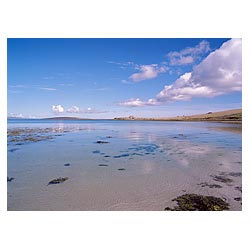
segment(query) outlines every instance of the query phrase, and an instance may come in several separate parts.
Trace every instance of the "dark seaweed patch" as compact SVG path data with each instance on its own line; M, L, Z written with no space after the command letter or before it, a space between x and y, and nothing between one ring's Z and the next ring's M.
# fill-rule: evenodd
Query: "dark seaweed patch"
M100 164L97 166L108 166L108 164Z
M102 153L98 150L94 150L96 151L92 151L92 153L97 154Z
M67 177L62 177L64 178L59 178L51 180L47 185L55 184L59 184L63 182L64 182L70 178Z
M70 166L72 164L68 163L65 163L64 166Z
M241 197L237 197L233 199L236 201L240 201L241 203L242 199Z
M242 187L236 186L235 189L236 190L240 191L242 194Z
M165 210L168 211L217 211L228 210L229 208L229 204L222 199L217 197L210 196L206 196L194 194L185 194L183 195L178 197L172 200L177 202L177 206L173 208L166 207Z
M210 184L206 182L203 182L196 185L200 185L202 187L217 188L222 188L222 186L217 184Z
M9 149L8 151L13 153L14 152L20 149L18 148L12 148L14 149Z
M129 154L123 154L119 155L113 156L113 158L118 158L127 157L131 155Z
M96 142L96 143L101 144L106 144L110 142L104 141L99 140L97 141Z
M241 177L242 175L242 173L240 172L231 172L227 174L228 176L237 177Z
M229 183L233 182L233 180L224 176L212 175L209 176L213 177L213 180L216 181L224 183Z
M124 169L126 168L120 168L116 170L122 171L126 170Z
M10 182L15 179L12 177L7 177L7 182Z

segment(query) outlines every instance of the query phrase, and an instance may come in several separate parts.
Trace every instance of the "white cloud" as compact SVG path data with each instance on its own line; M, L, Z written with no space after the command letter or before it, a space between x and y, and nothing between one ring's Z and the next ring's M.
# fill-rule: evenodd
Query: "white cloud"
M166 102L185 101L196 97L203 98L209 98L237 91L241 91L242 87L242 39L231 39L223 43L220 48L210 53L201 63L194 67L192 72L188 72L180 76L173 84L164 86L164 89L157 94L156 98L145 101L138 98L133 98L123 102L118 105L130 107L140 107L152 105L159 105ZM198 47L185 49L183 53L198 53L206 48L206 44L203 44Z
M225 94L236 91L241 91L242 79L242 43L241 39L232 39L222 44L220 48L211 53L199 64L195 67L192 72L186 73L180 77L171 85L166 85L162 91L157 96L157 101L161 102L183 100L189 100L195 97L212 97Z
M60 105L52 105L52 108L51 108L54 113L63 113L64 112L64 108Z
M208 42L204 40L194 47L189 47L184 49L179 52L176 51L170 52L166 55L168 56L170 61L170 65L184 65L193 63L199 56L208 52L211 50Z
M122 102L119 103L120 106L133 107L137 107L150 106L157 105L157 101L154 99L150 99L147 101L143 101L138 98L132 98L126 101Z
M24 118L23 114L20 113L20 114L9 113L8 116L8 117L13 118Z
M26 86L21 84L17 84L19 85L8 85L8 87L15 88L26 88Z
M160 66L160 67L156 64L152 64L150 65L142 65L138 68L140 72L132 74L129 78L130 79L134 82L137 82L145 80L154 78L158 76L158 74L163 73L165 73L167 71L167 67L165 66Z
M54 88L42 87L38 89L49 91L54 91L58 90Z
M88 107L88 108L82 111L83 113L90 114L94 114L107 113L107 111L97 110L98 109Z
M80 113L81 112L80 108L76 106L72 106L71 108L67 109L67 112L70 113Z

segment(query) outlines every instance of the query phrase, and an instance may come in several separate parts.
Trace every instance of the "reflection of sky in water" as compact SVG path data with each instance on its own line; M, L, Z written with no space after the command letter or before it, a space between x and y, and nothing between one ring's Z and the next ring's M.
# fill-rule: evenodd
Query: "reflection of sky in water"
M146 200L150 191L153 198L161 191L166 190L164 196L173 190L177 190L178 194L191 185L193 189L200 188L197 184L211 179L210 174L216 174L219 168L223 171L240 171L241 165L241 134L236 134L224 131L211 130L211 123L155 122L120 121L99 121L61 122L8 123L8 129L13 130L23 128L28 128L33 137L44 135L53 138L36 142L13 141L8 144L8 177L14 177L14 181L8 184L8 191L13 195L8 197L8 206L12 209L33 209L41 209L58 210L62 204L74 205L83 200L82 204L73 208L80 211L86 204L91 211L94 194L97 195L96 202L105 198L105 205L108 199L109 204L113 205L120 201L126 201L126 194L133 194L131 199L136 196ZM59 186L46 187L49 181L60 177L69 177L67 181ZM63 198L57 200L58 204L51 208L57 198L56 194ZM213 123L213 126L228 126L220 124ZM69 198L65 198L66 193L70 194ZM79 198L84 191L85 196ZM97 143L99 140L107 143ZM95 208L101 208L97 204ZM67 201L73 199L71 203Z
M8 129L21 128L47 128L51 129L51 132L68 132L95 131L96 134L100 134L101 131L106 130L109 135L123 139L136 142L141 142L154 143L159 138L167 138L179 141L189 141L194 143L213 144L220 146L237 148L241 151L241 145L242 141L241 134L237 134L227 131L212 130L211 127L238 126L231 124L197 122L156 122L142 121L144 122L136 121L115 121L101 120L91 121L87 120L83 121L49 121L41 120L43 121L33 120L20 120L18 121L8 121Z

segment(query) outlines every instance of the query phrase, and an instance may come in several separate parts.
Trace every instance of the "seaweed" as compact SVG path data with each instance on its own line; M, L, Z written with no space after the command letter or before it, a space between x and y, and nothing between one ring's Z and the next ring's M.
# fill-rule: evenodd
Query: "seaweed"
M12 153L20 149L18 148L15 148L7 150Z
M113 156L113 158L118 158L127 157L131 155L129 154L123 154L119 155Z
M236 186L235 189L236 190L240 191L242 194L242 187Z
M200 185L202 187L217 188L222 188L222 186L217 184L210 184L206 182L203 182L196 185Z
M234 177L241 177L242 175L242 173L240 172L231 172L226 175L228 175Z
M222 199L217 197L211 196L206 196L194 194L184 194L172 200L172 201L176 201L178 206L176 206L173 208L167 207L163 210L168 211L216 211L229 210L229 204Z
M12 177L7 177L7 182L10 182L15 179Z
M96 143L101 144L106 144L110 142L104 141L99 140L97 141L96 142Z
M117 170L122 171L126 170L124 169L126 168L120 168Z
M216 181L224 183L229 183L233 182L233 180L224 176L212 175L209 176L213 177L213 180Z
M240 201L241 203L242 199L241 197L237 197L233 199L236 201Z
M68 163L65 163L64 166L70 166L72 164Z
M108 166L108 164L100 164L97 166Z
M99 150L96 150L92 151L92 153L96 154L101 153Z
M59 184L63 182L64 182L69 179L68 177L64 177L62 178L63 177L55 179L54 179L50 181L47 185L55 184Z

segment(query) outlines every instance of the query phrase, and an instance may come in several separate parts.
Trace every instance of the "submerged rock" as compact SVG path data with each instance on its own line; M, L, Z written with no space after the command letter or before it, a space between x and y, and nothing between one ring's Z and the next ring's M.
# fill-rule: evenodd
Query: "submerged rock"
M242 175L242 173L240 172L231 172L226 175L228 175L234 177L241 177Z
M213 177L213 180L216 181L224 183L229 183L233 182L233 180L224 176L212 175L209 176Z
M7 182L10 182L15 179L12 177L7 177Z
M110 142L104 141L98 140L100 141L96 141L96 143L101 144L106 144Z
M206 182L203 182L196 185L200 185L202 187L217 188L222 188L222 186L217 184L210 184Z
M240 191L242 194L242 187L236 186L235 189L236 190Z
M102 153L98 150L96 150L92 151L93 154L97 154Z
M18 148L15 148L7 150L12 153L20 149Z
M68 177L64 177L62 178L54 179L50 181L47 185L55 184L59 184L69 179Z
M236 201L240 201L241 203L242 199L241 197L237 197L233 199Z
M222 199L217 197L210 196L206 196L194 194L185 194L174 199L171 201L176 201L178 206L176 206L173 208L166 207L165 210L168 211L217 211L228 210L229 208L229 204Z

